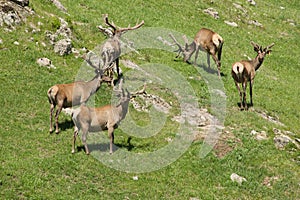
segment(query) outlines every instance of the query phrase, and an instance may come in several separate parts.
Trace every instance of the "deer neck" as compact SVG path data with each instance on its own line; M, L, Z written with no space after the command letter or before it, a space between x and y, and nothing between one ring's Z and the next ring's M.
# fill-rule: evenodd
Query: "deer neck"
M258 70L262 64L264 60L264 58L259 58L259 55L257 55L255 59L252 60L252 64L256 72Z
M126 114L127 114L129 101L127 101L119 103L116 107L116 110L119 116L119 120L121 120L125 118Z
M194 40L191 44L187 45L187 48L186 48L189 53L192 54L195 52L196 48L196 43Z
M185 49L183 53L184 57L184 61L188 61L195 51L196 49L196 44L197 43L193 42L192 43L188 45L189 44L186 44Z
M87 83L89 86L91 93L92 94L94 94L99 89L101 84L100 75L96 75L92 80Z

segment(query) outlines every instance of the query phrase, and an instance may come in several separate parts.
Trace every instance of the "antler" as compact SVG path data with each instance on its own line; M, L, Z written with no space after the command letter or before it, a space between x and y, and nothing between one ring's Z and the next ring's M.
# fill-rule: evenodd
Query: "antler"
M187 48L189 41L188 43L188 39L186 35L184 35L182 36L185 43L186 48Z
M83 55L82 54L82 58L88 63L88 65L95 69L95 71L100 72L98 73L104 74L106 70L108 70L109 67L104 67L106 68L101 69L101 63L103 64L101 59L94 53L91 51L89 51ZM92 56L96 56L99 61L98 67L93 61L92 63L92 61Z
M117 29L116 25L112 22L111 24L108 20L108 14L106 14L105 13L104 18L105 23L113 29L113 31L114 33Z
M134 27L130 27L130 25L126 28L119 28L118 31L120 32L124 32L130 30L134 30L140 28L143 24L144 26L144 20L142 20L138 25L137 23Z
M256 43L252 41L250 42L254 47L254 51L258 52L259 50L262 51L262 46L261 46Z
M177 52L178 52L178 56L177 54L176 59L180 54L182 51L183 53L183 47L178 43L176 39L171 32L170 34L169 32L169 35L173 40L175 43L171 45L173 46L176 45L178 46L178 50L174 51Z
M138 91L132 93L132 95L137 95L146 94L146 90L145 92L146 88L146 83L144 83L144 85L142 89Z
M264 50L267 51L268 50L275 45L275 43L271 43L273 44L267 46Z
M105 14L104 16L104 20L106 24L107 25L113 29L113 35L117 32L121 32L119 33L125 32L129 30L134 30L139 28L144 24L144 20L142 20L138 25L137 23L134 27L130 27L130 25L126 28L118 28L113 22L109 22L108 18L108 14ZM102 28L103 30L103 28L99 26L98 28L103 32Z

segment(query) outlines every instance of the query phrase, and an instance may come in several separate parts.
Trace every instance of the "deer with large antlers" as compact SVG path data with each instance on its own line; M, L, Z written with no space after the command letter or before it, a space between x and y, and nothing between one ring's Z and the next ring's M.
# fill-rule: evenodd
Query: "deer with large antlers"
M211 55L216 64L218 69L218 74L220 78L221 57L223 44L224 42L223 38L217 33L212 31L212 30L205 28L201 28L197 33L194 38L193 42L189 44L188 40L184 34L183 38L185 42L185 43L184 47L180 45L172 34L170 34L170 36L178 47L179 49L177 50L178 54L177 53L176 59L182 52L184 59L183 57L184 62L188 62L188 61L195 52L195 59L194 63L196 66L197 57L198 59L198 54L200 50L206 52L207 54L207 63L210 68L210 57Z
M270 54L272 50L270 48L274 46L274 43L273 43L265 48L251 41L251 45L254 47L254 51L257 52L257 56L253 59L251 60L244 60L234 63L232 67L232 71L231 73L238 91L240 96L241 108L242 111L245 108L247 111L248 107L246 100L246 91L248 81L250 84L250 106L253 106L252 95L252 89L256 72L260 67L262 64L266 55ZM240 85L238 84L242 84L243 92L241 92Z
M120 78L122 74L119 65L119 58L121 54L121 43L120 39L122 34L130 30L134 30L140 28L144 23L144 21L142 21L138 24L137 24L133 27L128 26L127 28L121 28L116 26L113 22L109 22L108 18L108 14L104 15L104 20L107 26L108 25L111 29L112 27L112 31L107 33L107 29L105 29L101 26L98 27L100 31L105 33L107 35L111 35L111 36L103 45L101 51L101 56L103 60L105 66L113 67L114 62L116 64L116 68L118 79Z
M91 67L95 68L95 72L96 74L94 78L87 82L83 81L79 81L67 84L57 84L53 86L48 90L47 94L50 105L50 130L49 128L50 133L53 131L52 126L52 118L55 107L57 106L55 115L56 133L59 133L58 122L58 117L62 109L63 108L67 108L79 105L87 102L92 95L99 89L103 81L104 81L108 78L103 75L108 68L102 69L98 68L91 63L89 59L86 59L86 61Z
M75 153L75 146L76 138L80 130L82 131L82 142L84 145L86 154L90 154L86 141L88 132L96 132L106 130L108 130L108 134L110 139L110 153L113 153L112 146L114 142L114 131L118 126L119 123L124 119L126 115L128 110L128 106L130 99L130 94L126 88L126 94L123 89L121 89L121 93L119 95L120 98L118 104L116 105L109 104L101 107L95 108L91 108L83 104L78 108L72 111L72 118L75 125L72 148L72 153Z

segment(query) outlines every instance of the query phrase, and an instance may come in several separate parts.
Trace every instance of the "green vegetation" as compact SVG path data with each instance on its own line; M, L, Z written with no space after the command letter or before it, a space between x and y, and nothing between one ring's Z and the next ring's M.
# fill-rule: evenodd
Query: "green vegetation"
M29 2L36 14L28 18L25 24L10 33L0 26L0 56L1 60L0 75L0 103L1 107L0 124L0 199L188 199L192 198L203 199L299 199L300 169L299 150L292 144L279 151L275 146L273 128L289 131L295 134L293 138L300 138L300 88L300 64L299 59L300 45L299 41L300 29L299 0L256 0L257 6L252 6L246 1L219 0L213 1L165 1L161 0L109 1L76 1L60 0L68 10L69 15L63 13L47 0L36 0ZM53 49L45 35L46 30L54 32L60 25L59 17L65 18L73 32L73 44L75 48L84 48L93 49L106 38L95 27L103 24L102 17L106 12L117 25L124 27L142 20L146 21L143 28L158 27L170 29L193 37L201 27L207 27L219 33L226 40L223 49L221 73L227 97L225 125L221 142L227 149L215 149L204 158L199 157L202 141L195 141L179 159L164 168L151 172L138 174L119 171L108 167L82 151L72 155L71 150L73 127L69 116L60 114L60 134L49 134L49 105L46 94L49 87L58 83L68 83L74 81L83 61L71 55L62 57L54 53ZM252 40L264 46L274 42L273 53L266 58L255 79L253 96L254 106L247 112L240 112L238 106L239 96L230 74L232 63L245 58L244 54L252 58L256 55L250 42ZM186 78L194 90L200 107L210 108L210 101L207 86L194 67L178 60L174 61L175 53L165 52L161 50L143 49L138 53L129 53L122 57L133 61L138 64L157 63L170 66ZM127 135L118 129L115 133L115 142L121 148L137 153L153 151L167 145L166 137L174 137L176 127L169 117L159 134L146 139L133 137L131 141L132 149L127 145ZM111 88L103 84L95 97L97 104L109 104ZM37 66L36 60L41 57L48 57L58 69L49 69ZM258 141L250 134L251 130L266 131L269 140ZM147 114L132 111L133 118L139 120L140 126L149 123ZM242 185L232 182L230 178L231 173L236 173L248 179ZM273 117L277 117L284 126L273 123L261 117L258 112L264 112ZM202 11L211 6L219 12L220 18L216 20ZM226 25L223 21L235 21L240 26L234 27ZM31 24L37 26L38 22L42 23L38 28L42 31L32 32ZM248 24L248 20L257 20L263 27ZM232 3L239 3L247 12L236 9ZM269 186L265 183L268 177L277 177ZM158 94L169 100L173 98L171 93ZM155 92L155 84L148 89ZM216 156L224 150L224 157ZM175 108L170 113L179 114ZM295 21L295 25L289 24L291 19ZM39 44L45 41L46 47ZM17 40L20 45L12 44ZM138 176L138 180L134 180L133 176ZM123 70L130 70L121 65ZM173 105L179 105L175 100ZM108 135L103 131L102 136Z

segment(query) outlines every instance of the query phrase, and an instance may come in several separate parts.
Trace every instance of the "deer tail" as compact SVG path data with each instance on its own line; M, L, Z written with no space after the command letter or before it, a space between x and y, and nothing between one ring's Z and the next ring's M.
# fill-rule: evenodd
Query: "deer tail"
M218 53L218 60L221 61L222 48L224 43L224 41L223 40L219 40L220 43ZM221 37L221 39L222 39L222 38Z
M48 99L50 104L55 104L56 94L57 96L58 88L55 86L54 86L50 88L47 93Z
M221 61L222 48L223 46L224 41L223 38L218 34L216 33L214 34L212 39L215 46L217 47L218 51L218 60Z
M244 69L244 65L242 63L238 62L234 64L232 68L232 71L237 75L239 75L243 73Z

